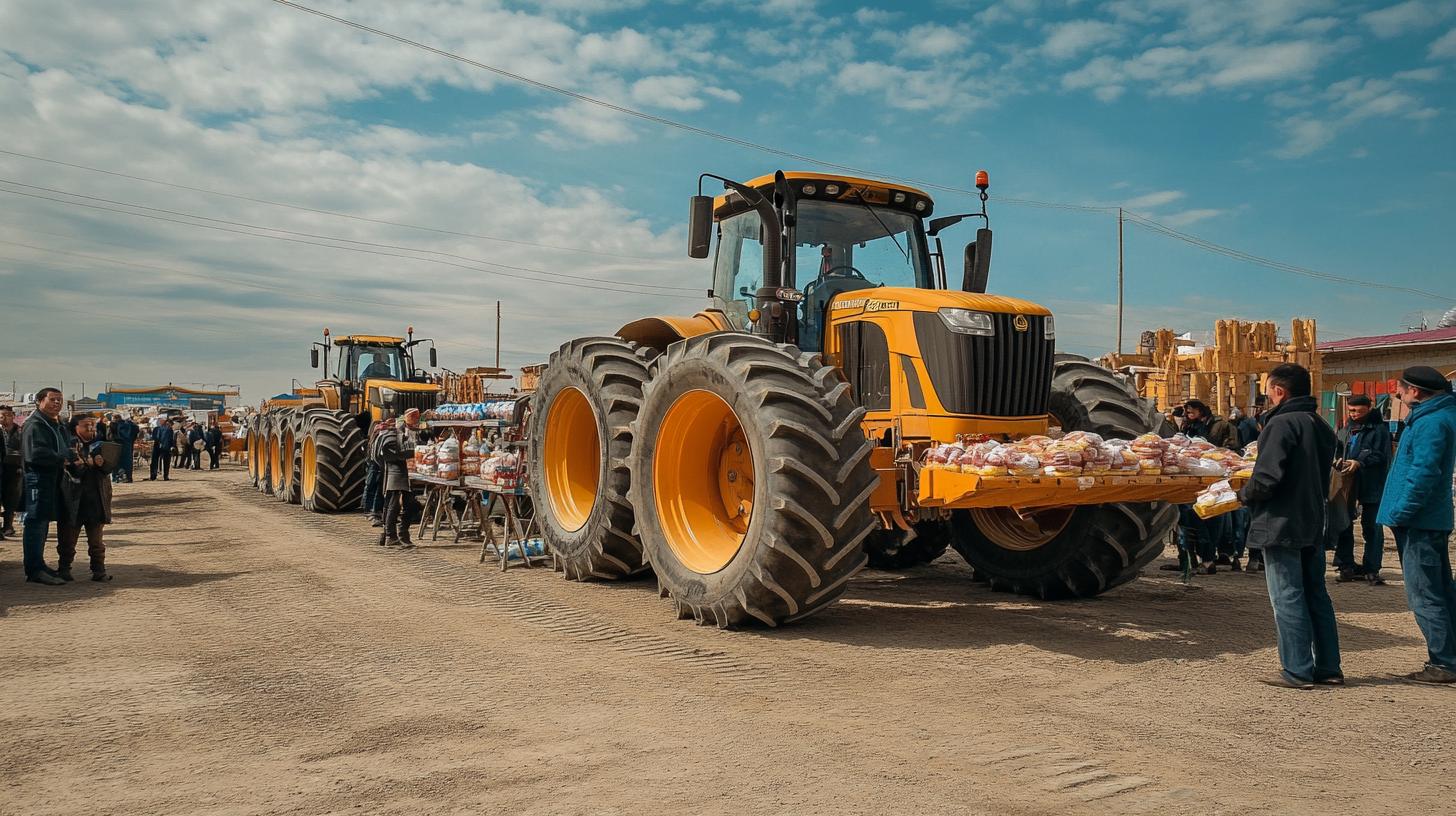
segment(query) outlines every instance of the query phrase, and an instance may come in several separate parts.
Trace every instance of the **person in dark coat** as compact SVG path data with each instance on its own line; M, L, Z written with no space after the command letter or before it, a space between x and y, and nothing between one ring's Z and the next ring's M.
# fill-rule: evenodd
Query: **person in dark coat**
M389 427L376 434L371 456L381 467L385 500L383 520L384 529L378 543L384 546L406 548L414 548L406 519L406 504L410 501L411 489L406 461L413 457L414 445L406 428L405 420L401 418Z
M169 480L171 464L175 446L175 433L170 424L166 422L164 418L159 417L155 422L151 435L153 446L151 462L151 471L149 480L156 480L160 470L163 481Z
M1353 395L1347 401L1347 423L1337 434L1337 469L1353 478L1355 482L1344 509L1351 524L1344 525L1336 543L1334 564L1339 573L1338 582L1364 579L1373 584L1383 584L1380 574L1383 557L1384 538L1382 529L1376 519L1379 510L1392 448L1388 426L1373 409L1372 399L1364 395ZM1354 562L1354 521L1358 517L1365 543L1361 563Z
M117 468L113 473L113 482L132 482L135 451L135 443L140 431L139 426L127 416L122 413L113 421L110 431L110 440L121 445L121 453Z
M1240 501L1252 510L1247 544L1261 548L1266 566L1265 576L1275 619L1281 672L1263 682L1290 688L1311 689L1314 684L1343 685L1337 626L1333 607L1325 585L1323 548L1326 505L1336 444L1334 430L1318 415L1318 402L1311 394L1311 379L1307 368L1288 363L1275 367L1265 379L1271 407L1259 440L1259 453L1252 475L1239 492Z
M218 423L216 418L210 418L208 427L204 434L205 448L209 456L209 470L216 470L220 468L220 459L224 443L224 435Z
M206 436L200 424L194 421L190 423L188 428L186 449L188 462L191 469L200 470L202 452L207 447Z
M1449 383L1435 368L1419 366L1406 369L1397 388L1397 396L1411 408L1385 486L1377 521L1392 528L1400 557L1408 602L1428 646L1428 661L1421 670L1405 676L1409 681L1456 685L1456 583L1453 578L1448 544L1453 525L1453 472L1456 468L1456 398Z
M67 470L71 478L65 482L68 487L64 492L64 506L57 523L58 576L64 581L73 581L72 568L80 535L84 531L87 540L89 563L93 581L102 582L112 580L105 567L104 525L110 523L112 487L109 477L110 473L96 447L100 442L95 429L97 423L90 417L74 417L68 425L75 455Z
M366 458L366 469L364 489L361 501L362 508L368 515L373 527L383 527L384 496L382 464L371 455ZM372 452L379 432L389 429L394 422L389 419L382 419L371 425L367 439L367 450Z
M56 388L43 388L37 394L37 409L26 421L21 432L21 446L25 470L24 479L26 513L23 535L23 560L26 581L50 585L59 585L65 583L44 561L45 543L50 531L50 523L61 518L62 480L66 478L65 467L74 457L67 431L58 419L64 403L62 393Z
M1227 514L1207 519L1200 519L1190 508L1180 513L1186 539L1190 530L1199 544L1200 571L1215 575L1218 566L1232 567L1238 555L1238 547L1234 538L1233 519ZM1239 445L1238 433L1230 422L1214 415L1209 407L1199 399L1185 401L1183 433L1191 437L1202 437L1216 446L1237 449Z
M0 510L0 539L15 536L14 515L22 509L23 483L23 459L21 449L21 427L16 423L13 406L0 406Z

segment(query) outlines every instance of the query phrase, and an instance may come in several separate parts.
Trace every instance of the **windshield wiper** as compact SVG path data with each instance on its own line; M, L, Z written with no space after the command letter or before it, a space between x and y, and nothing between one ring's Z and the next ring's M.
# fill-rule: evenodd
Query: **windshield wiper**
M872 216L882 228L887 236L891 238L897 248L908 263L911 262L908 253L900 244L895 235L878 215L873 207L863 199L863 190L856 189L855 193L860 203Z

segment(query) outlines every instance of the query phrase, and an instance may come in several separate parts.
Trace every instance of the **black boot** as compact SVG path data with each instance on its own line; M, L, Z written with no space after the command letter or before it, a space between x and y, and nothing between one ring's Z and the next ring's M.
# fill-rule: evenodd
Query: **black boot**
M59 565L55 575L65 582L72 582L74 579L70 565Z

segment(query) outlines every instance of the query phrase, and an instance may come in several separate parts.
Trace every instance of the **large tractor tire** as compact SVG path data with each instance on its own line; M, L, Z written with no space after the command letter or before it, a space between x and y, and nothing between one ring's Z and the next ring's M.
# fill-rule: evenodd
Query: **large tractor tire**
M1176 507L1165 503L1121 503L1047 509L1020 515L1010 508L989 508L955 512L952 516L952 545L973 568L978 579L988 581L993 589L1051 599L1094 596L1132 580L1161 552L1167 533L1177 521ZM1114 373L1076 355L1058 355L1054 365L1049 410L1065 431L1092 431L1106 438L1128 438L1162 429L1163 416Z
M626 460L632 449L633 429L648 376L647 358L651 352L616 337L589 337L568 342L552 355L532 400L528 458L529 476L543 540L550 545L555 566L570 580L620 579L646 570L641 543L634 533L634 510L628 498L630 475Z
M932 562L945 553L951 542L951 526L949 520L934 520L912 523L912 532L896 529L877 529L867 538L865 546L869 567L884 570L900 570Z
M258 461L258 480L256 486L259 491L266 495L273 495L273 482L272 478L273 462L276 446L276 439L271 414L260 417L258 433Z
M273 423L275 444L270 454L271 476L274 497L285 503L296 504L300 503L300 447L301 411L289 408L275 414Z
M865 565L864 540L877 527L867 501L877 482L867 459L871 448L859 425L865 410L857 406L841 373L814 354L747 334L723 333L691 338L671 345L654 363L635 430L631 464L631 495L641 538L663 595L672 598L679 616L726 628L754 622L772 626L813 614L842 595L851 576Z
M247 418L247 434L245 443L246 449L248 482L250 486L257 488L260 478L260 458L258 453L259 443L259 424L257 414Z
M300 488L300 504L308 511L329 513L355 509L360 506L364 484L366 457L366 436L354 417L346 412L318 408L305 410L300 420L299 480Z

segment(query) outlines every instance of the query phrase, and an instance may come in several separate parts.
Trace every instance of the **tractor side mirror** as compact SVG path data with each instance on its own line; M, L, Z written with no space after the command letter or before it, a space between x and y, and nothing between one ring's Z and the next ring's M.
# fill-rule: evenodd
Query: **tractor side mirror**
M310 351L311 367L315 368L319 368L319 353L317 348L312 348Z
M712 232L713 197L709 196L698 195L690 197L689 229L689 257L699 259L708 258Z
M977 241L967 244L965 251L963 290L974 293L983 293L987 291L992 244L992 231L988 228L982 228L977 230Z
M431 368L438 368L437 359L437 352L435 347L431 346L429 350L429 364Z

